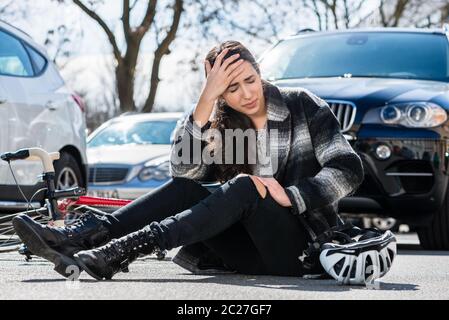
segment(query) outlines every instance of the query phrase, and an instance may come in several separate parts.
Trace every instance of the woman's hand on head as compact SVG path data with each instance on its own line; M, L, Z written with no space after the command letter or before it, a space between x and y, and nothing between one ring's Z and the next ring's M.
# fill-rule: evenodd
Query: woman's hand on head
M252 176L254 177L267 187L270 194L273 199L280 205L284 207L290 207L293 205L292 204L285 191L285 190L279 183L275 178L268 178L256 176Z
M227 90L233 79L240 75L243 71L242 64L245 61L241 59L237 61L235 60L239 59L239 54L233 55L224 60L224 56L228 53L229 49L224 49L217 57L212 67L208 60L205 61L206 74L207 80L200 98L210 102L214 102Z

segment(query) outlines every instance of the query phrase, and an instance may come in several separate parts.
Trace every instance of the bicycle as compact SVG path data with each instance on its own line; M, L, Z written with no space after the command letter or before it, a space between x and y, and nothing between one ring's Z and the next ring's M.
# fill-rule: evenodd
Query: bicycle
M18 188L28 205L27 210L12 214L0 215L0 252L8 252L18 250L20 254L24 255L27 261L32 260L32 253L22 243L20 239L15 233L14 229L11 222L14 217L20 214L26 214L40 223L46 223L55 226L61 226L73 224L82 214L88 213L102 215L112 212L123 206L129 204L133 200L95 197L90 197L86 196L86 189L81 187L76 187L64 190L56 190L54 182L55 172L53 162L59 159L59 152L54 152L50 153L40 148L26 148L11 152L7 152L0 155L1 160L8 162L11 173ZM11 166L11 161L16 161L19 160L41 160L44 170L41 176L46 186L36 191L29 201L22 191L15 177L14 172ZM45 192L44 201L44 206L41 208L35 208L31 205L32 199L40 192ZM157 253L157 259L161 260L165 259L166 251Z

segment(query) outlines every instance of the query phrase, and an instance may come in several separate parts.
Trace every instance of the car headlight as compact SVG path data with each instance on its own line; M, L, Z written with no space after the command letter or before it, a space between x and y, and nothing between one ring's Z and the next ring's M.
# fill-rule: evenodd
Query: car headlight
M139 173L138 177L141 181L156 180L161 181L166 180L170 178L169 171L169 162L167 161L160 164L156 165L152 163L145 164L144 168Z
M389 105L371 110L367 113L362 123L378 123L402 125L407 127L416 128L427 128L439 126L447 120L447 111L435 103L427 102L418 102L414 103L409 103Z

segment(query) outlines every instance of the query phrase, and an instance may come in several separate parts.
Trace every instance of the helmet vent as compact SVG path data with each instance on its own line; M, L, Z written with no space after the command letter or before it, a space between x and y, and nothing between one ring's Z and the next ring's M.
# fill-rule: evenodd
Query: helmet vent
M388 248L387 247L387 251L390 258L391 262L393 262L394 256L394 251Z
M379 261L380 265L379 264L380 270L380 271L382 274L385 270L384 262L382 257L379 257Z
M344 263L345 258L340 259L334 266L334 269L336 274L340 274L341 269L342 270Z
M349 265L347 266L346 267L342 275L342 277L346 278L349 272L350 265L349 267Z
M358 260L354 259L351 270L350 278L354 278L356 273L356 269L357 261Z
M374 274L373 264L372 260L370 256L367 256L365 263L365 279L369 278L370 276Z

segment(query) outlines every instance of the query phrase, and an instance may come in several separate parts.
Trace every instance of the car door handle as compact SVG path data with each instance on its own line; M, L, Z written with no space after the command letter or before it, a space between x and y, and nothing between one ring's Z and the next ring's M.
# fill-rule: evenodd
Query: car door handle
M45 107L51 111L57 110L57 108L54 103L53 101L48 101L45 106L47 106Z

